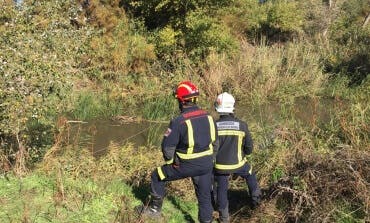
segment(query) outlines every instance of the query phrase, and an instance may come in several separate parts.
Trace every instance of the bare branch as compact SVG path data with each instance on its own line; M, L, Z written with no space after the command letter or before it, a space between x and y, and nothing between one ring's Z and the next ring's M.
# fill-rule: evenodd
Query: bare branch
M362 27L364 27L369 23L370 19L370 13L369 11L368 15L367 15Z

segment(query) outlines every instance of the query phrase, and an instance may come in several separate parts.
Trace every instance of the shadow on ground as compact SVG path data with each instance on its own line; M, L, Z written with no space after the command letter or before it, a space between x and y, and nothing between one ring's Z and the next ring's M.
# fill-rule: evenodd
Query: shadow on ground
M173 196L168 196L167 199L179 210L180 210L182 214L183 214L185 219L187 223L194 223L196 222L192 217L186 210L182 209L180 204L176 200Z
M149 204L150 192L150 185L148 184L142 184L139 186L133 186L132 189L133 187L132 191L135 197L141 201L144 206L146 206ZM175 197L171 196L166 196L167 200L169 200L174 206L177 209L183 214L185 219L187 223L194 223L196 222L188 212L182 208L178 201L176 201Z
M252 212L251 205L251 200L250 198L247 190L237 190L231 189L228 191L229 207L229 212L232 219L236 216L245 218L249 218L251 215L251 210Z
M150 189L150 185L148 184L140 184L140 186L133 186L132 188L132 192L136 198L140 200L143 204L147 204L149 201Z

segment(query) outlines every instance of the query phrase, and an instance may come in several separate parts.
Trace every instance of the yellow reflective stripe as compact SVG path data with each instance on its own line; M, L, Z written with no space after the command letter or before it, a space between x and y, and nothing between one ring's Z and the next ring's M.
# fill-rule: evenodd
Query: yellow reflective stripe
M211 142L209 146L209 149L205 151L197 153L194 153L194 134L191 122L190 120L186 120L185 122L187 126L188 132L188 146L187 152L186 154L178 152L177 153L178 156L182 159L192 159L201 157L214 154L213 153L213 147L212 142L215 141L216 137L215 128L213 120L214 119L210 116L208 116L208 119L210 126Z
M250 169L248 173L251 175L252 173L252 166L250 166Z
M211 140L212 142L215 141L216 136L215 133L215 128L213 118L210 116L208 116L209 124L210 124L210 128Z
M162 167L157 167L157 171L160 178L160 180L166 179L165 178L165 176L161 168Z
M213 153L213 149L211 146L211 148L205 151L197 153L187 154L176 152L178 156L182 159L193 159L209 155L212 155Z
M229 170L236 169L242 166L246 163L246 161L244 158L242 161L237 164L229 165L217 164L216 162L215 167L216 169L225 170Z
M173 163L173 159L165 161L166 164L172 164Z
M245 136L245 132L241 131L233 130L219 130L218 134L221 135L227 135L240 136L244 137Z
M194 145L194 138L192 125L190 120L186 120L185 122L187 126L188 132L188 147L189 145L187 152L187 154L191 154L193 153Z
M212 155L213 153L213 144L212 144L216 139L216 134L214 122L212 116L208 116L208 118L210 126L211 141L209 145L209 150L212 151Z
M239 135L238 138L238 160L239 162L242 161L243 157L242 159L242 142L244 135L243 133L243 136Z

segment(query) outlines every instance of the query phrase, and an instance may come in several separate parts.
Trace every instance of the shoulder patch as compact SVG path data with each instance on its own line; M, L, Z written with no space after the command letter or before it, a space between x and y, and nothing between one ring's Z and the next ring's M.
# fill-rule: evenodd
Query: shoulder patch
M165 137L167 137L171 134L172 130L169 128L167 128L166 132L164 134Z

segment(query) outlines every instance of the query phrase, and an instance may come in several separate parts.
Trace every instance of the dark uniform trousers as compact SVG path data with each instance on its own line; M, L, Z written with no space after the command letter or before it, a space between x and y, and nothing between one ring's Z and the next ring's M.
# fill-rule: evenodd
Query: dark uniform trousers
M228 206L228 195L227 195L229 184L229 180L230 174L225 174L215 173L214 178L215 176L215 181L217 184L217 192L215 200L217 200L218 209L220 210L224 210L229 207ZM261 192L260 191L255 173L254 174L251 170L250 164L246 163L239 169L233 173L231 174L242 177L246 181L249 191L250 195L252 199L255 198L259 197Z
M209 165L205 165L199 166L192 164L184 162L179 164L178 166L169 164L161 166L159 171L157 170L153 171L151 178L151 192L157 196L164 197L165 193L165 183L169 181L179 180L184 178L191 177L194 185L196 195L198 202L198 210L199 218L201 222L211 222L213 209L211 202L211 193L210 193L212 186L212 172L213 166L212 161L212 156L208 156L199 158L197 158L203 161L202 163L205 164L209 163ZM163 174L163 176L159 176L159 173ZM161 180L164 176L165 178Z

